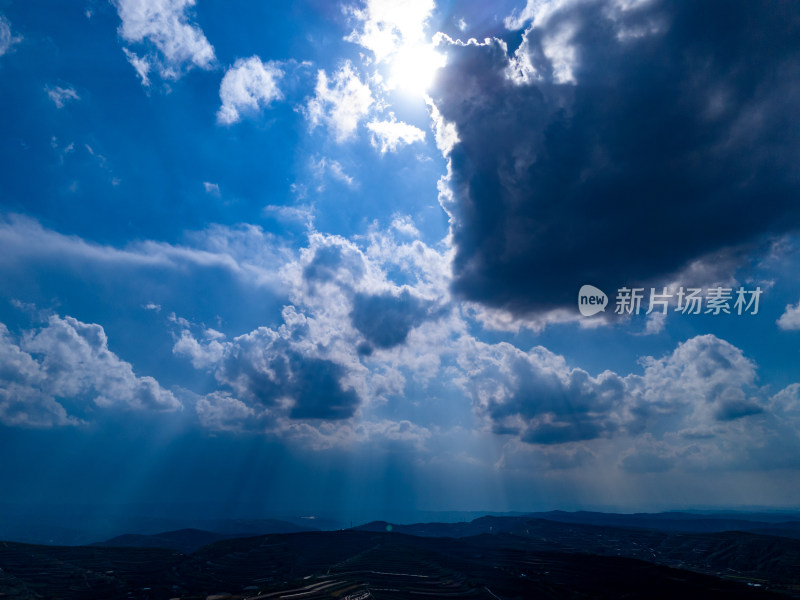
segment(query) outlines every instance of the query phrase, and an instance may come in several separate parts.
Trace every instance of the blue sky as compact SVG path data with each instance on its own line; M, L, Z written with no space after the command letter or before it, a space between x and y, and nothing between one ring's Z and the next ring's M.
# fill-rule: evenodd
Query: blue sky
M489 3L423 0L268 3L177 0L91 0L57 4L1 0L0 10L0 439L3 501L34 504L208 501L232 506L255 499L263 511L520 510L593 507L639 510L709 506L792 506L800 502L800 170L796 107L800 98L800 11L794 3L669 2L658 0L528 0ZM677 293L688 288L729 292L728 313L681 313ZM578 289L594 284L608 296L607 310L586 318L578 311ZM616 310L619 288L642 288L645 299L639 315ZM738 290L761 291L758 307L736 314ZM670 304L647 315L649 292L666 288Z

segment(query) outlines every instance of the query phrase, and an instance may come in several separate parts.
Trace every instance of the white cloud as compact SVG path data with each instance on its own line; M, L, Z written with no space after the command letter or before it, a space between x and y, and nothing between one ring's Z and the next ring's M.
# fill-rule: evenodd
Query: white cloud
M283 97L277 83L283 74L277 63L271 62L263 63L258 56L253 56L247 59L238 59L233 66L228 69L222 80L219 92L222 104L217 114L218 123L228 125L238 122L241 118L241 112L254 112L269 105L273 101Z
M425 132L417 127L403 122L398 122L393 118L388 121L381 121L373 120L367 124L367 128L372 132L371 141L372 145L376 148L380 147L381 153L392 152L396 151L398 147L416 142L424 141L425 137Z
M786 306L785 311L777 321L777 325L784 330L796 330L800 329L800 300L797 304L793 305L790 304Z
M576 25L569 23L565 23L551 31L542 39L542 48L545 55L551 62L553 71L553 79L558 83L576 83L574 72L577 65L577 48L571 43L576 31Z
M154 59L150 60L158 64L161 77L169 79L177 79L183 69L195 66L206 69L211 68L215 59L214 50L199 27L189 22L188 10L195 5L195 0L111 0L115 6L122 22L119 32L122 38L129 42L141 43L148 39L162 55L162 60ZM128 56L129 61L133 64L146 86L147 77L142 77L143 62L138 64Z
M223 357L227 344L219 339L206 335L207 340L204 344L200 342L192 336L188 329L184 329L173 347L174 353L185 356L190 358L192 365L197 369L207 369L217 364ZM184 327L189 326L188 322L181 322Z
M45 90L49 97L54 103L59 110L69 101L73 101L81 100L75 89L71 87L61 87L59 86L52 88L45 86Z
M366 250L338 236L310 233L308 245L282 269L291 304L284 306L282 324L276 328L262 327L228 341L206 335L205 330L175 319L181 330L173 349L176 354L188 358L195 367L212 371L226 397L210 399L198 409L213 416L205 420L214 428L232 428L235 424L218 413L226 406L241 417L240 427L297 437L302 429L311 436L311 428L330 441L338 437L322 433L327 420L339 424L353 417L372 419L375 415L364 416L363 411L403 392L405 377L392 364L394 360L409 364L417 372L435 371L438 359L416 349L424 343L411 336L416 328L438 319L440 309L433 299L441 295L434 287L446 296L446 263L439 254L418 241L394 244L389 233L370 233ZM396 440L417 439L406 426L378 428L373 434ZM410 274L416 285L396 285L385 276L389 269ZM361 353L371 344L375 348L369 368L362 362ZM427 330L418 334L425 344L437 344L438 336ZM414 229L410 221L397 218L398 229ZM407 337L416 350L399 355ZM367 439L355 429L342 438Z
M4 324L0 324L0 404L0 421L7 425L42 427L79 424L82 420L74 415L69 415L64 404L87 406L90 402L101 409L116 406L140 410L173 411L181 408L181 404L172 393L162 388L154 378L136 376L131 366L109 350L106 334L100 325L83 323L74 318L51 315L43 327L23 332L18 341L13 340Z
M397 216L392 220L391 227L402 234L412 238L419 238L420 233L410 216L406 215L407 216Z
M245 429L249 421L255 421L256 411L241 401L227 393L221 392L213 392L197 400L196 409L201 424L208 429L222 431L228 430L235 431Z
M148 240L132 244L124 248L99 245L75 236L67 236L44 228L37 222L27 217L16 215L0 216L0 270L41 261L57 261L61 270L85 269L88 264L99 269L107 268L120 269L167 268L176 270L195 269L222 269L255 286L277 286L279 281L274 265L284 263L281 249L270 234L256 226L242 225L234 227L212 226L205 230L186 233L188 245L176 245Z
M209 182L203 182L204 189L206 193L215 196L220 197L220 188L218 184Z
M287 221L297 221L303 223L308 227L313 227L314 217L315 215L313 206L302 204L295 206L290 206L268 205L263 208L263 214Z
M647 317L644 335L653 335L661 333L664 329L666 324L667 314L663 312L653 312Z
M560 8L571 2L575 3L576 0L528 0L525 7L521 11L515 10L504 21L505 26L511 30L517 30L522 28L528 21L532 21L535 26L545 24L547 19Z
M12 33L10 23L3 15L0 15L0 56L2 56L8 52L12 46L22 40L22 36L14 36Z
M142 85L146 87L150 87L149 73L153 65L146 57L141 57L127 48L123 48L123 50L129 63L133 66L141 80Z
M359 123L368 113L373 102L373 98L369 86L363 83L354 70L351 61L346 61L330 80L324 70L319 70L314 98L309 101L305 112L311 124L312 129L321 124L326 125L333 133L337 142L342 142L352 137L355 133Z
M435 8L435 2L431 0L412 0L400 2L396 0L367 0L365 8L360 10L351 7L350 11L359 22L360 28L355 29L346 39L372 51L377 62L382 62L388 59L403 45L425 43L425 24Z
M460 142L455 123L446 121L437 108L432 102L428 102L434 132L434 136L437 147L445 157L449 156L455 144Z
M355 186L355 180L345 172L343 167L338 161L324 157L311 158L311 170L315 178L319 180L323 180L327 173L334 179L350 187ZM322 184L318 189L322 189Z

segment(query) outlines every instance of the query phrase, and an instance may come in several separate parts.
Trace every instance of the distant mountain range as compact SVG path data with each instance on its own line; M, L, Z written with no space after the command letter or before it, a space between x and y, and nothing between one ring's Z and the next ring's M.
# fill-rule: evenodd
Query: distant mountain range
M0 540L49 545L79 545L104 544L111 539L118 539L118 545L129 546L140 543L144 547L175 547L163 540L170 540L171 536L158 540L169 533L182 530L199 530L209 534L207 543L221 539L278 533L287 533L325 529L338 529L342 527L339 522L320 518L296 518L291 521L279 519L200 519L130 518L117 520L89 519L74 519L72 528L65 525L70 519L39 519L34 516L7 517L0 512Z
M313 531L303 525L275 519L228 519L203 521L209 529L185 528L153 534L131 533L88 546L45 546L0 541L0 598L121 599L188 598L273 599L282 598L360 600L376 599L399 600L412 597L501 599L673 598L747 599L800 598L800 540L796 538L800 515L765 513L710 514L676 513L626 515L586 512L554 512L507 516L485 516L465 522L403 524L375 521L349 530ZM759 533L763 529L780 535Z
M580 511L576 512L551 511L525 514L521 516L486 516L468 522L454 523L423 523L407 525L393 525L395 531L426 537L465 537L482 533L519 532L519 524L528 522L533 519L563 523L639 529L649 529L668 532L693 533L716 533L728 531L740 531L800 539L800 513L771 513L703 514L669 512L663 513L618 514ZM381 530L386 522L375 522L359 527L366 530Z
M746 533L683 534L566 523L521 517L499 518L488 517L472 523L476 528L493 531L464 537L422 537L388 530L388 523L373 523L366 527L382 531L356 530L280 534L216 541L190 553L158 548L68 547L0 543L0 594L5 598L52 598L92 600L140 600L160 598L278 599L403 600L410 598L453 598L493 600L614 598L748 600L800 597L800 541ZM198 542L207 533L188 530L162 535L166 541ZM494 533L499 526L516 532Z
M224 528L239 530L234 532L222 533L191 528L149 535L137 534L125 534L91 545L102 547L153 548L160 548L174 550L187 554L191 553L207 545L221 540L248 537L273 533L294 533L313 530L309 528L303 528L290 523L274 520L262 520L249 523L244 527L240 522L240 527L236 527L233 523L219 523Z

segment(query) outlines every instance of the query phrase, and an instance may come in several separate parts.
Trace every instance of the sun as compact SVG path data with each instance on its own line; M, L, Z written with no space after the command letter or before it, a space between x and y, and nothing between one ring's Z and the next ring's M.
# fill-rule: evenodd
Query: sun
M388 87L410 95L424 96L433 83L437 70L445 65L446 57L436 51L432 45L420 44L407 44L398 48L391 60Z

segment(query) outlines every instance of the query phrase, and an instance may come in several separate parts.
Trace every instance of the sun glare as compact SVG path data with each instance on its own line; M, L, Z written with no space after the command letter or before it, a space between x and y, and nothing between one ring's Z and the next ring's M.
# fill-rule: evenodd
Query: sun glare
M445 65L446 57L436 52L433 46L419 44L401 46L393 56L390 68L390 76L388 80L389 87L405 93L420 96L424 95L433 83L437 70Z

